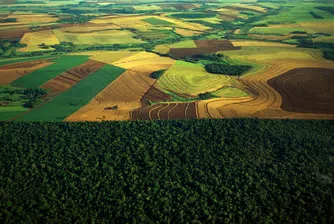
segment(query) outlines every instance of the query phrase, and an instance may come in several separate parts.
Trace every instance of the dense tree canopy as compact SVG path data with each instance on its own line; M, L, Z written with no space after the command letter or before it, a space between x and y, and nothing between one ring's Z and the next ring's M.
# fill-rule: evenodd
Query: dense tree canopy
M0 123L0 221L7 223L94 223L187 223L333 223L333 174L333 153L334 121L269 120L235 119L233 120L198 120L176 121L137 122L67 123Z

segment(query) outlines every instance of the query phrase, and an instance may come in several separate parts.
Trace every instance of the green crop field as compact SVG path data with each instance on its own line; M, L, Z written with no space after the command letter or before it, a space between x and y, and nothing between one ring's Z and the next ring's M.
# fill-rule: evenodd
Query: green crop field
M44 83L57 76L64 72L85 62L88 60L88 56L60 56L62 57L52 60L54 64L48 66L37 70L22 77L18 79L11 83L12 86L18 87L31 88L35 88L44 84Z
M217 16L216 14L212 13L174 13L176 14L172 14L168 15L174 18L183 19L193 19L208 18L212 18Z
M148 23L149 23L153 25L157 25L166 26L174 25L174 24L165 20L155 18L151 17L153 18L148 18L141 20Z
M73 87L59 95L49 102L19 118L19 120L26 121L61 121L89 102L89 101L101 91L110 83L120 76L125 70L121 68L114 66L106 65L100 69L81 81Z

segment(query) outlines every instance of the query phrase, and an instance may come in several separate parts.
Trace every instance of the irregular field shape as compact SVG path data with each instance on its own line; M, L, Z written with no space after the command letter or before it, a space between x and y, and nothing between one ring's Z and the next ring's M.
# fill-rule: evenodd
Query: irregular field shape
M93 99L86 105L66 119L68 121L77 121L88 120L92 121L107 120L130 120L130 112L135 109L141 107L141 99L156 81L148 76L154 71L166 69L171 65L161 65L155 64L153 65L149 65L138 67L134 70L128 70L117 79L111 83ZM117 109L107 109L105 108L116 106L117 104Z
M53 100L48 102L40 107L33 110L29 113L19 118L19 120L44 121L59 121L63 120L70 115L85 105L95 96L107 86L111 82L118 78L124 71L124 69L114 66L106 65L101 68L86 78L82 80L71 88L59 95L54 98Z
M71 42L78 45L83 45L106 44L115 44L138 43L143 43L144 41L132 37L136 36L132 33L126 30L116 30L98 31L90 33L66 33L59 30L54 30L55 33L59 41L63 42L61 41Z
M70 69L83 63L88 60L88 56L61 56L60 58L56 59L53 60L54 64L48 66L37 70L26 75L18 79L11 83L12 86L28 88L35 88L40 86L51 79L59 75L65 71Z
M46 30L44 31L35 32L29 33L25 33L21 40L20 41L21 44L25 44L28 46L18 50L19 52L38 51L48 50L52 50L52 48L47 49L43 49L38 46L39 45L43 43L47 45L54 45L59 44L59 42L56 36L52 31L53 30Z
M162 57L156 54L147 52L141 52L125 58L124 58L113 63L112 64L123 68L128 69L132 68L133 69L140 66L147 66L153 64L151 63L162 65L160 64L170 65L174 64L175 60L168 57Z
M219 75L212 74L205 71L205 68L200 65L181 61L177 61L169 70L167 70L157 82L157 83L162 90L170 91L174 93L183 95L184 94L191 96L197 96L199 93L210 92L214 91L222 87L231 81L231 79L229 76Z

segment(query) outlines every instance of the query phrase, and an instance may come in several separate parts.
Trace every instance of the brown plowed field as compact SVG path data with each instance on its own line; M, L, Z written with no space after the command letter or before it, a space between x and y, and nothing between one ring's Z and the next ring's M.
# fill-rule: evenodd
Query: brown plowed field
M50 89L50 91L45 98L47 98L45 99L51 98L66 90L70 88L80 81L85 78L89 75L93 73L100 68L105 65L104 63L95 61L94 60L90 60L65 72L50 80L41 86L43 88Z
M216 52L227 50L238 50L242 48L240 47L234 47L232 43L230 41L226 40L198 40L194 41L197 47L198 48L171 48L169 52L169 53L175 57L179 58L190 57L196 55L214 53L218 53Z
M2 66L0 68L0 84L5 85L6 85L23 76L36 70L50 65L54 63L49 61L53 59L44 59L42 60L37 60L33 61L16 63Z
M251 96L247 97L231 99L217 99L205 101L201 101L198 105L199 116L204 118L208 117L215 118L255 117L260 118L289 118L312 119L334 119L334 114L318 112L316 113L312 112L308 113L295 112L283 110L281 107L283 101L281 95L273 88L268 84L268 80L277 77L297 68L316 68L314 69L323 68L334 69L334 65L332 62L325 60L278 60L274 62L264 70L256 74L241 77L240 80L246 88L252 90ZM310 85L305 85L304 88L310 88Z
M273 78L268 81L268 84L276 90L282 97L282 103L281 108L286 111L310 113L334 113L334 69L314 68L300 68L291 70L279 76Z
M152 86L145 94L142 99L145 101L157 102L166 101L171 99L170 95L169 95L165 93L153 86Z
M191 119L198 118L196 110L196 102L193 102L189 103L166 103L151 105L153 106L139 108L133 111L132 112L132 120L168 120L187 119Z

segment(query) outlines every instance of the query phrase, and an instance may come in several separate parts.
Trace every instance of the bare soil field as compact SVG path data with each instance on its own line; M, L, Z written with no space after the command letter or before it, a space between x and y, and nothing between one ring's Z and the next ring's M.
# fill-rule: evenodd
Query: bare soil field
M171 48L169 52L169 53L175 57L180 58L186 57L190 57L194 55L204 54L215 53L219 51L230 50L238 50L242 48L240 47L236 47L228 40L197 40L195 41L194 41L197 47L198 48Z
M67 71L50 80L41 86L41 88L51 89L50 90L50 91L45 98L45 99L49 99L70 88L80 81L85 78L89 75L93 73L100 68L105 65L104 63L95 61L94 60L90 60L86 62Z
M142 99L145 102L157 102L166 101L171 99L171 96L165 93L154 86L152 86L145 94Z
M13 64L5 65L0 67L0 84L5 85L6 85L23 76L38 69L39 69L50 65L54 63L49 61L52 59L46 59L42 60L39 60L26 62L22 62Z
M281 108L286 111L310 113L334 113L334 69L316 68L297 68L289 71L281 75L268 80L268 84L276 90L282 97L282 103Z

